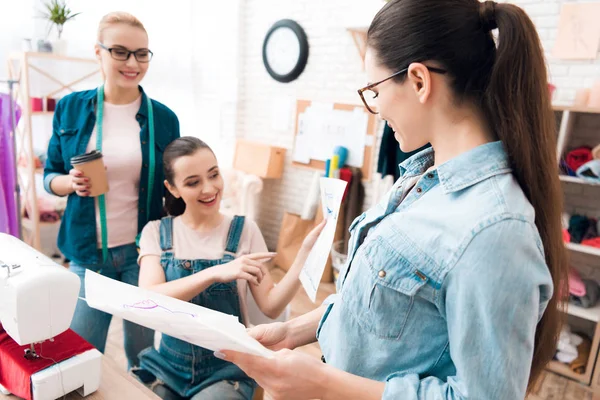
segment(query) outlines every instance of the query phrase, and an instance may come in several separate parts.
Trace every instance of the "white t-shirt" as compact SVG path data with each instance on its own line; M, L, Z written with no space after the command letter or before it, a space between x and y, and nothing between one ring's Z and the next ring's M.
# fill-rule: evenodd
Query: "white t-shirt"
M202 259L214 260L223 258L227 242L228 234L232 220L232 216L224 216L223 221L216 227L209 231L199 232L190 228L182 222L181 217L173 218L172 247L175 259L195 260ZM236 258L244 255L261 252L267 252L268 250L260 229L254 221L246 219L237 249ZM139 244L140 250L138 261L141 265L141 260L144 256L151 255L161 256L162 252L160 244L160 221L151 221L143 229ZM248 287L246 280L237 280L240 299L241 315L243 323L248 325L247 295Z
M134 243L137 235L138 221L138 209L140 174L142 163L142 156L140 134L141 129L136 116L141 104L141 96L131 104L119 105L104 103L102 134L102 151L104 164L107 168L107 177L109 185L109 191L105 194L108 238L108 247L111 248L123 245ZM100 219L98 203L96 198L96 211L98 247L101 248L102 242ZM95 126L86 151L96 150L96 128Z

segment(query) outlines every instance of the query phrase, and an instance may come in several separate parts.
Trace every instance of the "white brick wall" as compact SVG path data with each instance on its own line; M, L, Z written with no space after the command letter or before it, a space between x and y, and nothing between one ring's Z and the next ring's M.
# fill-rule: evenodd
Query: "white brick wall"
M272 103L292 97L301 99L358 104L360 101L355 90L365 84L367 78L361 68L361 60L346 27L361 25L359 16L368 2L371 10L383 4L377 0L330 0L323 2L304 0L245 0L242 18L240 84L237 129L238 137L271 143L292 149L293 143L293 131L278 132L271 129ZM522 7L529 13L539 31L548 61L551 80L558 88L554 98L555 102L568 103L574 99L576 89L592 85L595 80L600 78L600 61L566 61L556 60L551 57L551 51L557 32L561 4L575 1L545 0L521 0L512 2ZM279 84L268 76L262 63L262 42L267 31L274 22L282 18L290 18L299 22L307 33L310 49L308 65L299 79L289 84ZM289 157L283 179L266 182L261 201L262 205L258 220L270 248L275 248L281 220L284 210L299 212L313 173L290 166ZM363 25L367 26L371 19L362 17ZM365 205L371 203L369 197Z

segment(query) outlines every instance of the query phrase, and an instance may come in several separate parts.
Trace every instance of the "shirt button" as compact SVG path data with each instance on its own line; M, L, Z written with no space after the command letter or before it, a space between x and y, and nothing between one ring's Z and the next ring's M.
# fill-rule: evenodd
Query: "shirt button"
M188 269L191 267L191 263L188 261L186 261L184 265L185 268Z
M385 278L386 274L386 271L382 270L381 269L378 273L378 276L381 278Z
M428 173L427 176L428 177L426 178L433 179L434 175L432 173Z
M140 209L140 213L144 213L146 211L144 209Z
M142 187L141 190L143 193L145 190L145 188Z
M419 187L416 189L417 193L422 193L422 189L423 188Z
M146 141L142 141L142 145L146 145Z
M144 166L143 164L144 168L148 168L148 164L144 164Z

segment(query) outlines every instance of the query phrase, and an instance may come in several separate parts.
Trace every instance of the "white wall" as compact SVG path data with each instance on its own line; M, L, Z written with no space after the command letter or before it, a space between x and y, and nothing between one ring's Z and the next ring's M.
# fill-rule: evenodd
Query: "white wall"
M347 26L368 26L374 10L381 6L381 1L339 0L329 0L325 2L306 0L246 0L245 4L243 45L238 132L238 136L293 148L293 131L275 131L271 128L272 104L298 98L311 100L359 104L356 90L365 84L366 78L361 69L361 62L351 37L346 31ZM591 86L595 79L600 79L600 61L564 61L552 59L551 50L556 36L561 4L576 1L544 0L523 0L512 2L523 7L531 16L539 31L548 60L551 79L558 87L554 100L563 103L572 101L577 88ZM307 33L310 49L308 65L298 80L289 84L277 83L268 76L262 64L261 51L262 41L269 27L279 18L290 18L299 22ZM267 181L261 200L262 204L259 222L270 248L275 248L283 211L299 212L310 182L311 173L290 166L288 157L285 173L281 180ZM371 202L368 195L367 205Z

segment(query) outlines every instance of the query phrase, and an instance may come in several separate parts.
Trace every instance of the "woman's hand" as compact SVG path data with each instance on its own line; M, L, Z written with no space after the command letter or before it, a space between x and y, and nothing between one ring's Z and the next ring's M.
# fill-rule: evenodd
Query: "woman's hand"
M84 176L83 172L75 169L71 169L69 173L70 181L70 185L74 193L81 197L86 197L90 194L89 190L91 186L90 181L88 177Z
M327 223L326 218L318 224L318 225L314 227L304 239L300 249L297 256L296 260L299 260L299 258L304 258L304 261L308 256L308 255L314 246L319 236L323 230Z
M292 340L292 336L288 324L281 322L278 322L269 324L259 325L248 330L248 334L258 341L264 346L275 351L283 349L293 349L295 346Z
M275 256L275 253L264 252L266 253L256 253L242 256L228 263L217 266L215 268L216 275L215 280L217 282L224 283L231 282L237 279L243 279L253 284L258 286L261 282L263 278L268 272L264 261L271 259Z
M300 352L286 349L274 353L274 358L268 359L263 357L232 351L215 352L215 356L231 362L239 366L245 373L256 381L270 396L274 400L297 400L320 399L324 398L327 379L326 364L315 358Z

